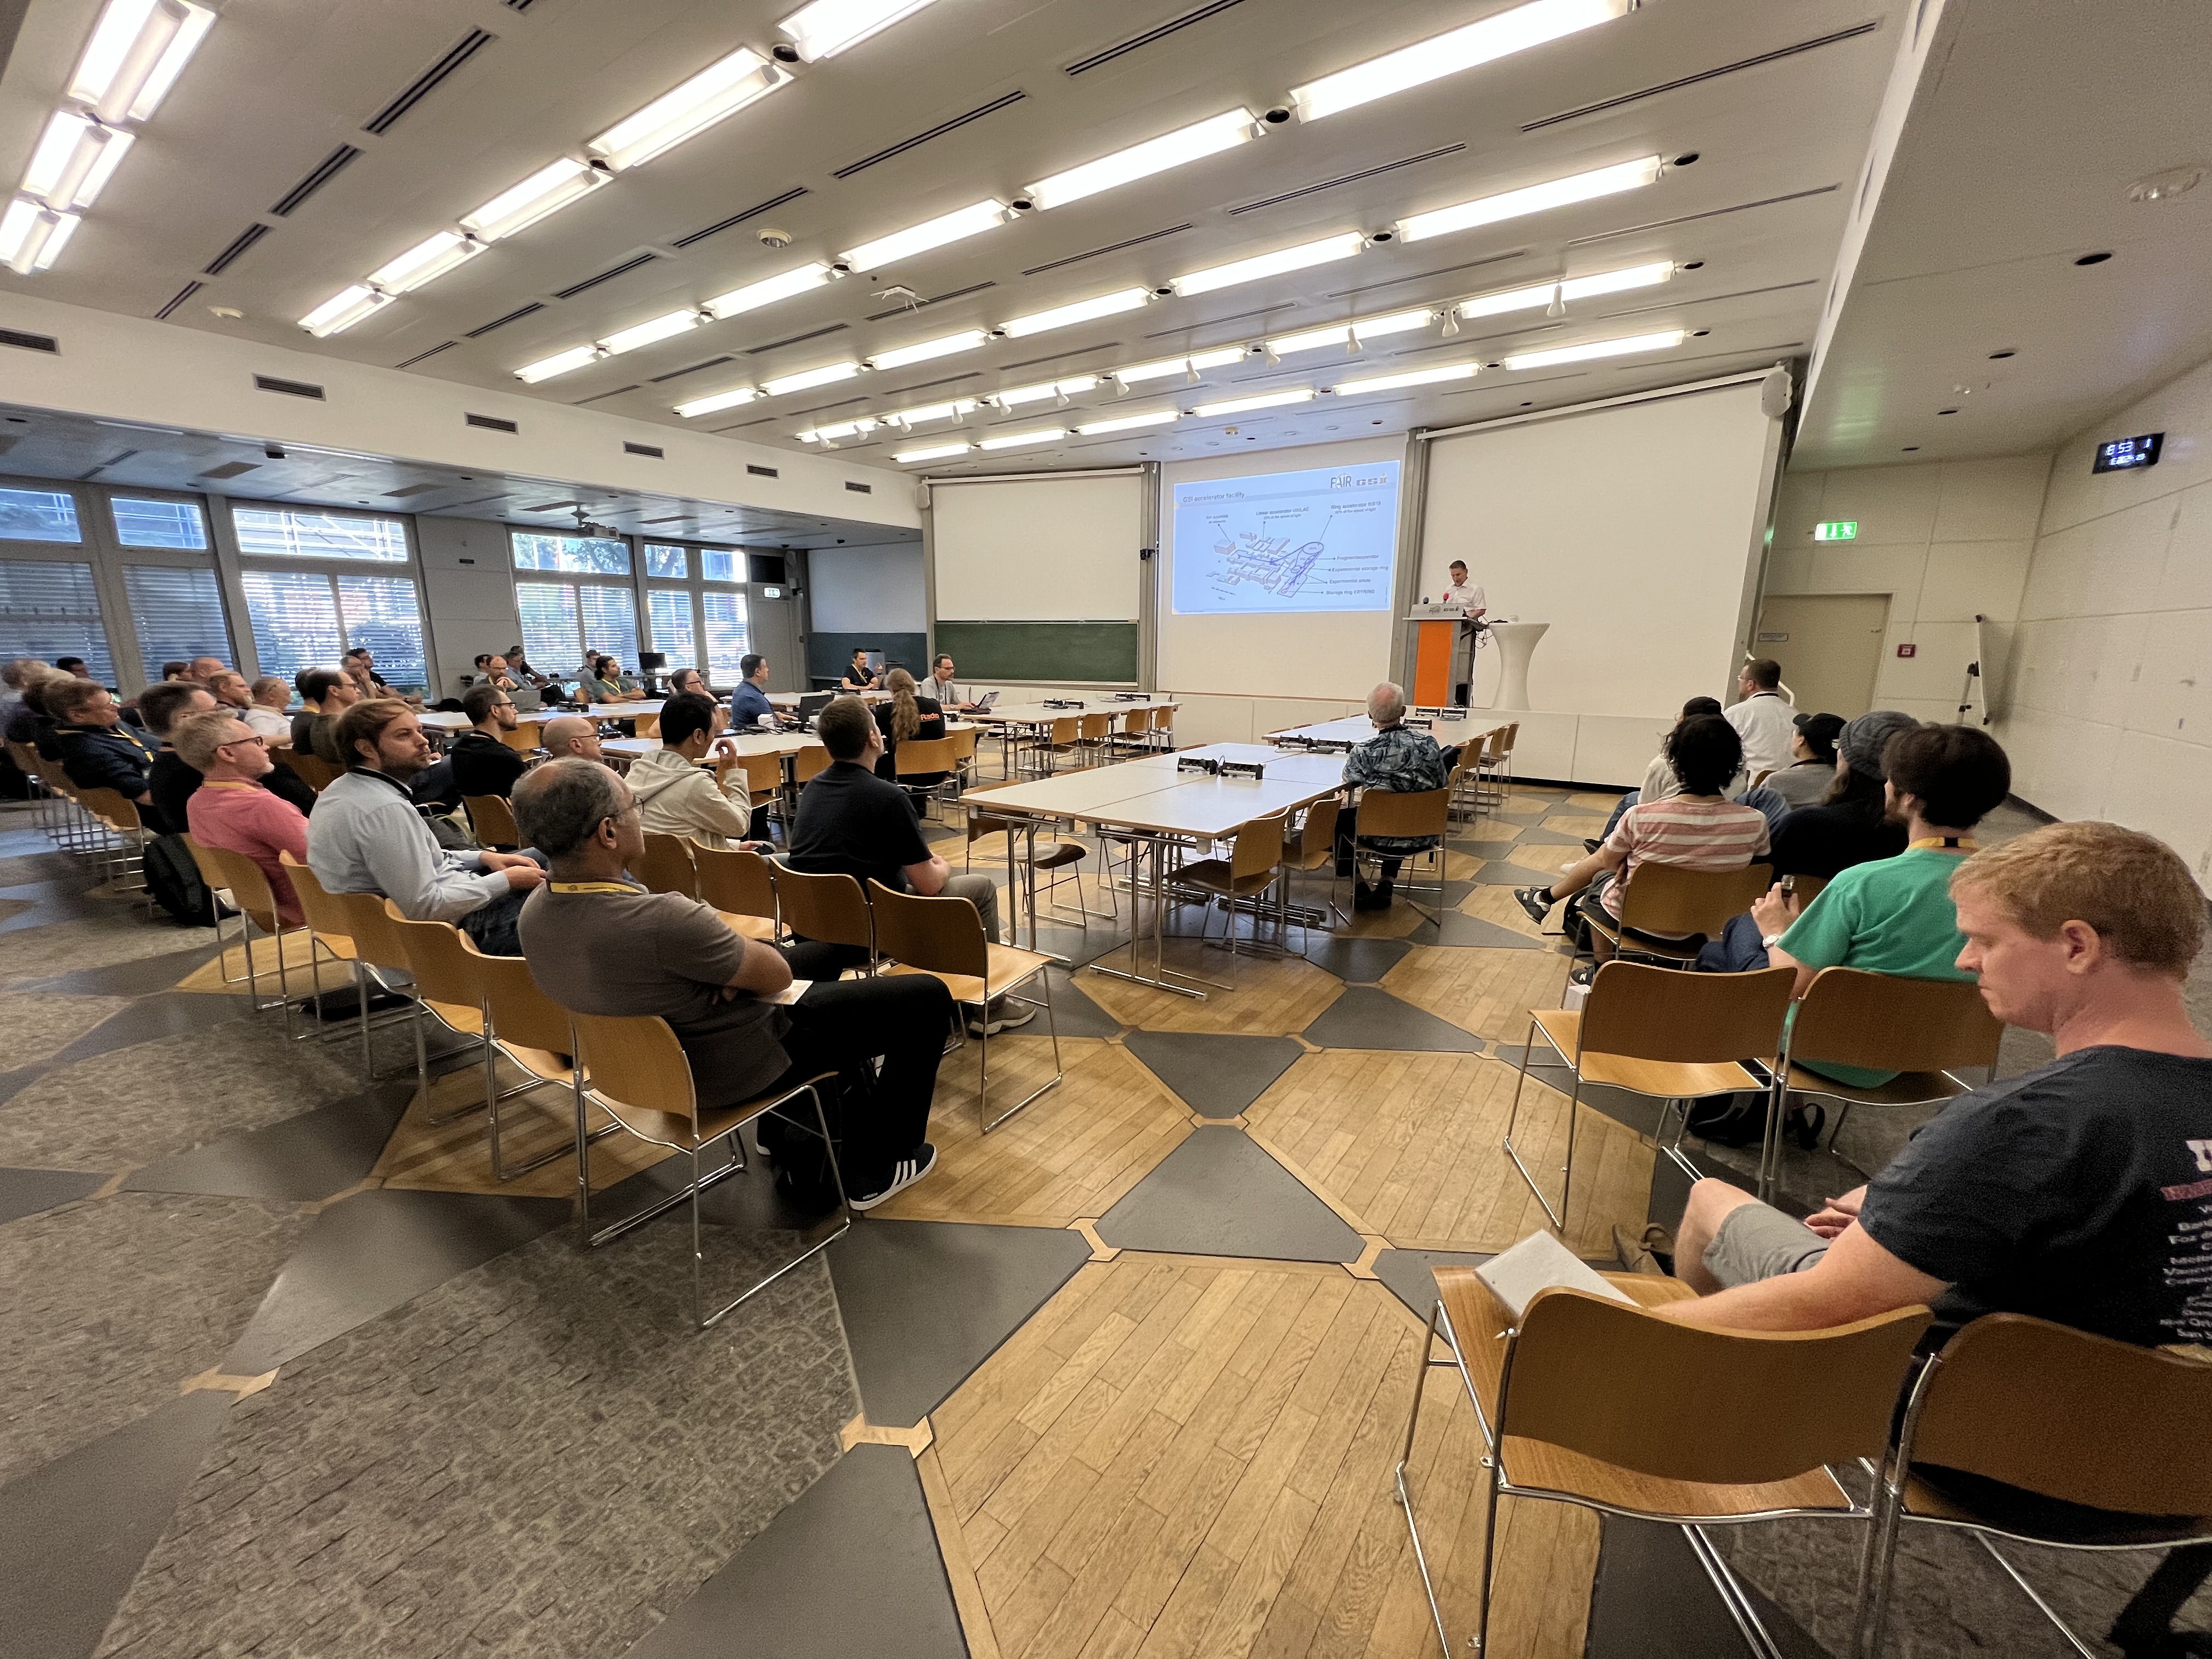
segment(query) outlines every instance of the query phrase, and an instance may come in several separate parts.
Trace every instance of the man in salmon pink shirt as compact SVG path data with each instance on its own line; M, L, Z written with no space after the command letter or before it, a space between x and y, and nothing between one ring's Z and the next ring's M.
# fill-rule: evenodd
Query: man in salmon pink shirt
M202 845L240 853L252 859L265 875L281 920L289 926L302 925L304 919L291 883L279 864L279 854L289 852L297 862L307 861L307 819L295 805L264 788L261 782L274 769L265 740L228 708L194 715L176 726L169 741L184 762L203 774L202 784L190 795L186 809L191 835Z

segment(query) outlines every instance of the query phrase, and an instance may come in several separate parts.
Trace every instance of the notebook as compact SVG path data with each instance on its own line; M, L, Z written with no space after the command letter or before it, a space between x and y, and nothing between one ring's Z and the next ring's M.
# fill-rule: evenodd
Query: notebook
M1539 1231L1475 1269L1478 1275L1517 1322L1530 1302L1545 1289L1572 1288L1634 1305L1633 1300L1573 1255L1550 1232Z
M976 711L981 712L991 708L1000 695L1000 691L993 690L984 695L975 705Z

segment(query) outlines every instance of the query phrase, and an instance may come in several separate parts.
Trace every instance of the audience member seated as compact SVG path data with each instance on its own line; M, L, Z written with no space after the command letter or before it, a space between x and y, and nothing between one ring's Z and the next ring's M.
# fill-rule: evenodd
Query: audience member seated
M882 751L883 735L866 706L856 697L840 696L817 715L816 730L832 762L802 789L785 863L805 874L843 873L854 877L864 886L872 878L895 890L966 898L975 907L988 939L1000 941L997 888L988 876L974 872L956 875L924 841L915 810L906 793L874 775ZM988 1034L1029 1022L1036 1011L1026 1002L1005 998L989 1007L985 1023L969 1014L969 1030ZM841 963L855 966L866 959L864 949L848 947Z
M1833 782L1837 768L1838 739L1847 722L1832 713L1796 714L1793 721L1796 730L1791 741L1792 764L1770 774L1763 784L1793 807L1814 804Z
M54 667L59 672L81 678L91 678L85 659L80 656L63 655L54 659Z
M1838 739L1838 764L1821 799L1787 812L1773 834L1773 861L1777 874L1832 878L1844 869L1874 860L1892 858L1904 848L1907 837L1901 821L1891 813L1886 787L1885 755L1894 738L1919 728L1915 718L1896 710L1875 710L1848 723Z
M841 683L841 690L848 692L858 692L878 689L880 678L868 665L866 649L856 647Z
M191 672L192 664L187 659L170 659L161 665L161 678L157 684L172 684L189 681L197 684Z
M1755 781L1763 774L1782 770L1792 763L1792 742L1796 733L1793 708L1779 690L1782 674L1781 664L1771 659L1758 659L1746 665L1740 673L1738 689L1741 700L1723 713L1741 739L1744 766Z
M615 704L642 701L645 695L624 674L619 662L611 656L601 656L592 665L591 676L579 686L579 695L583 701L593 704Z
M189 678L212 691L213 682L217 676L234 672L219 658L210 655L203 655L192 659L188 670Z
M288 710L292 688L283 680L275 676L264 676L253 681L249 688L250 703L240 711L240 717L259 735L273 743L289 740L291 723Z
M665 1018L684 1048L702 1109L732 1107L833 1068L838 1074L834 1099L825 1099L842 1180L854 1207L869 1210L931 1172L936 1152L923 1138L952 1002L942 982L927 975L839 981L836 947L801 944L784 951L733 933L713 908L678 894L649 894L626 876L643 852L641 812L625 781L606 767L568 758L544 763L518 787L514 805L522 833L550 858L552 882L524 904L520 934L533 978L555 1002L581 1013ZM812 1114L802 1102L784 1120L763 1119L761 1141L777 1167L779 1182L821 1199L803 1176ZM787 991L795 977L811 981L795 1001L781 1006L763 1000Z
M543 868L529 853L447 852L416 811L407 792L410 781L431 763L433 750L414 711L397 699L378 699L351 705L336 724L336 741L353 758L345 773L319 795L310 819L307 860L318 880L332 893L374 893L391 899L410 921L443 920L459 926L488 955L518 955L514 921L525 895L544 879Z
M308 818L300 808L265 787L275 772L265 738L252 731L233 709L222 708L188 716L175 724L171 741L183 764L197 772L202 781L186 802L186 829L201 845L236 852L251 858L266 877L282 921L295 927L305 921L293 888L278 860L284 852L303 864L307 859Z
M933 659L931 678L921 689L927 696L936 699L942 709L952 713L972 713L979 705L955 684L955 659L948 653L940 653Z
M0 667L0 727L4 727L21 706L23 687L31 680L51 672L50 665L40 659L17 657Z
M1649 764L1640 788L1627 791L1615 804L1600 837L1584 839L1585 850L1595 852L1611 834L1627 809L1644 800L1659 800L1680 793L1681 787L1666 756L1663 740L1661 751ZM1675 724L1699 715L1721 715L1724 711L1717 700L1708 696L1693 696L1685 702ZM1748 785L1748 775L1740 771L1724 791L1733 799Z
M1945 1327L1996 1310L2021 1313L2140 1346L2212 1343L2212 1310L2203 1293L2208 1146L2212 1146L2212 1046L2190 1024L2182 988L2204 938L2204 901L2183 860L2158 840L2110 823L2057 823L1967 859L1951 878L1959 927L1966 942L1957 960L1998 1019L2054 1038L2054 1061L1949 1101L1875 1178L1801 1223L1716 1179L1696 1183L1677 1238L1676 1271L1703 1296L1658 1310L1663 1316L1722 1329L1791 1330L1830 1328L1916 1304L1931 1305Z
M1757 808L1729 801L1723 792L1741 764L1741 741L1727 719L1698 714L1682 720L1667 739L1667 758L1681 783L1680 793L1662 800L1641 802L1627 811L1598 849L1574 865L1550 886L1515 890L1515 898L1540 926L1553 903L1581 894L1580 908L1617 927L1620 920L1623 890L1641 862L1648 860L1706 871L1738 870L1767 854L1771 840L1766 817ZM1607 939L1592 933L1593 953L1601 963L1611 954Z
M884 753L874 768L877 777L896 782L896 757L897 744L910 739L920 741L940 739L947 734L940 704L933 697L918 695L913 677L904 669L891 669L885 677L885 688L890 694L890 701L877 704L872 712L883 739ZM939 772L915 775L908 787L927 791L950 775Z
M354 684L361 700L374 697L392 697L398 695L375 672L372 651L367 647L357 647L347 652L341 660L341 667Z
M605 763L596 722L577 715L559 715L543 723L540 732L541 744L550 758L580 758Z
M746 653L740 660L741 679L729 698L730 728L734 732L775 731L779 726L777 714L766 693L770 668L767 658L758 653Z
M71 679L43 685L44 700L53 724L54 757L77 788L109 788L142 806L151 806L147 779L157 751L153 741L123 722L120 710L108 690L88 679Z
M188 827L187 801L200 785L200 775L176 752L169 738L173 727L180 720L216 710L216 699L196 682L188 679L165 682L148 688L139 700L147 734L160 744L147 775L147 787L152 810L141 815L147 827L161 834L183 834Z
M447 749L452 765L453 799L447 805L457 805L465 796L507 796L526 767L526 757L506 742L503 734L515 731L519 719L511 695L505 690L488 683L471 686L462 699L462 713L471 722L471 729L458 735Z
M1408 708L1401 687L1385 681L1370 691L1365 710L1376 735L1353 748L1345 759L1342 781L1348 787L1386 793L1423 793L1444 787L1449 781L1449 761L1431 736L1402 725ZM1362 847L1378 855L1381 879L1376 885L1356 881L1353 901L1354 910L1384 910L1394 900L1394 884L1405 858L1437 846L1436 838L1358 836L1357 802L1346 806L1339 814L1335 852L1337 876L1356 874L1356 850Z
M764 823L757 837L745 771L738 767L729 773L739 796L733 799L704 763L714 743L718 707L708 697L689 693L666 700L659 714L660 747L633 761L627 778L641 807L644 830L690 838L713 848L726 848L733 844L769 851Z
M58 758L58 751L52 750L54 722L46 711L46 691L73 678L42 663L34 663L22 674L17 702L5 718L4 740L30 746L49 759Z
M547 681L547 676L536 671L526 659L523 647L519 644L509 647L504 654L508 665L509 673L524 684L533 686L541 686Z
M702 672L694 666L677 669L668 676L668 695L673 696L689 693L712 696Z
M304 707L291 720L291 746L295 753L309 753L333 766L343 768L348 763L335 738L335 725L344 711L362 700L356 683L344 672L329 668L314 668L302 671L295 678Z

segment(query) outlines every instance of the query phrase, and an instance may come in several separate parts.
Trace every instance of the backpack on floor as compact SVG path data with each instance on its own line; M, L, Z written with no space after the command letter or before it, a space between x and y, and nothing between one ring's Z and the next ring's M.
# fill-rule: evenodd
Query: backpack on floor
M216 900L202 878L181 835L165 835L151 839L143 848L142 866L145 884L152 897L181 925L196 927L216 927L219 913Z

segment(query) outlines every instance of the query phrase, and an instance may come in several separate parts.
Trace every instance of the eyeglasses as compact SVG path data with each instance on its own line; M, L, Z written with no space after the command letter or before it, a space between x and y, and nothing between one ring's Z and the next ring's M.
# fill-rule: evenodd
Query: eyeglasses
M227 740L223 743L217 745L218 750L226 749L248 743L266 747L268 739L261 734L250 734L238 738Z

